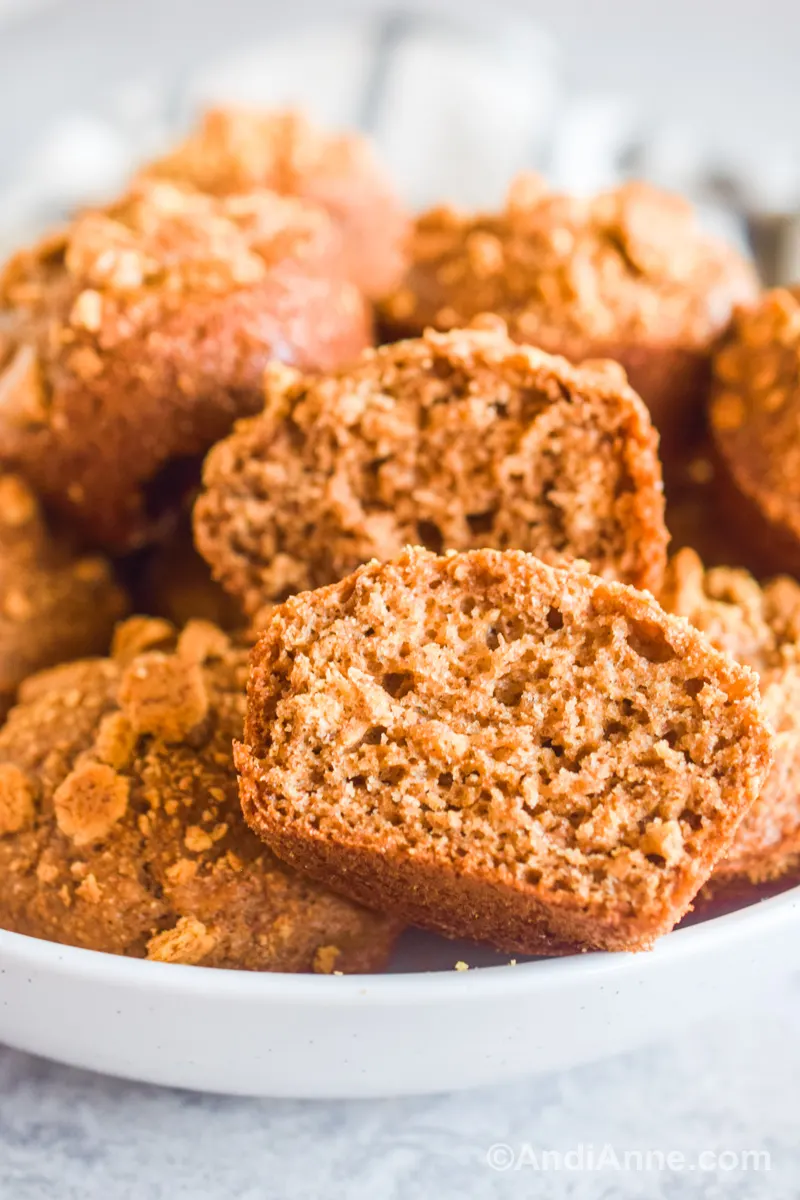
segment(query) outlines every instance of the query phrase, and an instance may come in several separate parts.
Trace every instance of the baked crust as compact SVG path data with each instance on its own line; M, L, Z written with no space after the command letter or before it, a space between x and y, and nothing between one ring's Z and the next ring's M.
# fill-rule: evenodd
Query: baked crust
M703 233L686 201L642 183L629 183L586 200L550 192L539 177L523 174L512 183L504 209L498 213L464 213L441 207L419 216L411 241L411 266L403 285L381 303L378 320L386 338L414 336L430 325L443 330L466 324L479 312L496 312L507 321L512 336L578 363L588 358L611 358L624 366L632 386L647 403L662 439L662 452L668 461L689 443L700 427L710 381L710 352L730 316L733 304L757 295L757 280L751 267L737 252Z
M267 112L242 108L216 108L205 113L198 126L181 145L143 171L146 176L176 180L216 195L234 194L263 187L316 204L325 209L342 232L348 275L366 295L376 299L397 285L405 267L403 249L410 221L368 140L355 133L332 133L319 129L296 111Z
M166 619L180 628L193 619L209 621L227 631L239 630L247 623L241 605L212 578L210 568L194 546L189 516L185 514L173 532L159 544L134 557L130 565L131 589L136 611Z
M0 926L16 932L91 949L170 962L273 971L369 971L383 967L398 927L396 921L367 912L288 870L250 833L240 815L231 741L242 733L248 650L206 622L191 622L179 636L167 622L135 617L118 628L112 657L68 664L27 680L0 736Z
M713 889L724 882L742 880L758 883L790 873L800 862L800 584L787 577L778 577L761 586L744 570L721 567L706 570L696 552L686 548L670 561L661 600L666 610L686 618L720 650L759 672L763 711L775 729L773 765L760 794L743 821L728 855L717 865L709 885Z
M423 542L431 549L520 548L553 560L585 558L596 572L655 590L662 582L666 540L657 439L644 406L614 364L596 363L575 369L564 360L512 342L498 318L483 318L466 330L436 333L366 352L354 366L326 376L310 377L280 370L268 373L264 413L242 424L207 456L203 491L195 507L195 542L224 586L241 599L248 613L297 591L335 581L372 557L388 559L408 543Z
M4 716L19 686L30 674L75 657L107 652L114 626L128 609L128 598L117 582L110 563L103 557L79 553L67 537L48 528L36 498L21 478L0 473L0 713Z
M714 382L709 414L712 437L722 465L719 491L722 504L746 554L760 574L783 571L800 576L800 350L800 288L770 290L752 307L738 309L728 338L714 358Z
M340 237L323 211L265 192L218 200L165 183L143 183L109 209L80 214L65 231L12 258L0 277L0 460L25 476L48 505L62 513L90 542L123 552L151 540L171 517L188 486L196 484L200 457L242 414L259 409L263 368L275 357L308 369L327 369L355 357L370 341L369 322L360 293L342 278Z
M275 611L253 653L244 743L236 747L243 810L249 823L278 855L349 896L448 935L473 937L512 952L542 953L551 943L615 949L643 949L674 926L727 848L771 766L771 733L759 709L757 677L714 648L685 621L666 615L650 596L579 571L555 569L524 553L483 550L439 557L411 548L390 563L367 565L339 584L293 597Z

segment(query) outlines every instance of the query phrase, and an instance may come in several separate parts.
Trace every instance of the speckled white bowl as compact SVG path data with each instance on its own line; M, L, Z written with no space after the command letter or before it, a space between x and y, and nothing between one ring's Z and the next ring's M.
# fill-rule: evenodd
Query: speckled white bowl
M479 951L412 934L390 975L325 977L249 973L142 962L58 945L0 931L0 1042L70 1064L141 1081L230 1094L314 1098L387 1096L465 1088L562 1068L632 1048L748 997L800 965L800 887L743 909L683 928L662 939L651 953L599 954L452 970L456 960L481 961ZM450 969L409 970L433 962Z

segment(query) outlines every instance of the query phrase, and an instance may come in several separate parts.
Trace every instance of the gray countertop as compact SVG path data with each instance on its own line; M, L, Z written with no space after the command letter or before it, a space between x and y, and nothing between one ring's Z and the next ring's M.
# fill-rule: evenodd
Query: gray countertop
M796 1200L800 1193L800 979L784 985L760 1008L738 1009L732 996L730 1011L670 1042L562 1074L471 1093L384 1101L324 1103L233 1099L164 1090L104 1079L0 1048L0 1200L342 1200L565 1198L572 1200L645 1200L678 1197L735 1200ZM683 1153L687 1167L681 1170L620 1168L627 1150ZM584 1159L606 1155L602 1170L544 1169L543 1150L574 1151L582 1143ZM495 1142L509 1145L516 1163L506 1171L491 1168L486 1153ZM756 1149L769 1153L769 1170L739 1169L740 1155ZM704 1151L720 1156L718 1169L700 1170L697 1157Z
M798 1200L800 1185L800 980L780 988L761 1009L738 1010L733 996L730 1011L673 1041L562 1074L472 1093L390 1101L323 1103L230 1099L170 1091L109 1080L55 1065L0 1047L0 1200L321 1200L492 1200L496 1197L584 1200L644 1200L694 1196L709 1200ZM627 1151L681 1152L689 1170L569 1169L536 1169L545 1150L575 1153L582 1144L584 1154L622 1162ZM770 1170L728 1169L745 1151L767 1151ZM487 1165L487 1152L495 1142L508 1145L515 1165L504 1171ZM727 1169L698 1170L697 1159L703 1151L716 1154ZM13 1L0 0L0 14Z

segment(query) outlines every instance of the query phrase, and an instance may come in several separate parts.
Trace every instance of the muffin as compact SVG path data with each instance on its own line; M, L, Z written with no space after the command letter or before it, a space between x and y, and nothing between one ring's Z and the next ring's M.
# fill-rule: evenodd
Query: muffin
M322 211L266 192L219 200L163 183L143 184L109 209L79 214L65 232L13 257L0 276L0 461L25 476L50 507L68 519L89 542L121 553L151 540L169 519L188 485L196 485L200 457L242 414L259 409L264 366L275 357L307 369L329 369L354 357L369 343L369 324L361 295L341 277L341 245L337 231Z
M730 333L714 360L714 384L710 407L710 426L714 445L722 465L720 496L727 520L760 573L785 571L800 576L800 288L775 290L765 293L757 305L738 310Z
M425 544L429 549L520 548L553 560L585 558L596 573L653 589L660 586L665 560L662 486L654 432L645 409L613 363L572 367L564 360L512 342L498 318L485 318L468 330L435 333L365 352L354 366L317 378L281 369L267 373L265 412L239 424L232 435L213 449L204 466L204 489L195 507L195 542L220 581L252 614L263 604L340 579L370 558L389 559L407 544Z
M389 564L369 564L338 584L292 598L276 610L253 654L244 741L235 748L247 821L279 856L349 897L450 936L474 937L507 952L540 953L569 944L610 949L642 949L673 927L728 846L771 766L770 731L759 710L757 676L716 650L685 621L666 615L650 596L579 571L554 569L521 552L476 551L440 557L409 549Z
M707 566L745 565L747 553L738 536L738 530L727 520L719 502L719 466L712 449L704 438L675 461L666 497L665 521L670 535L670 552L674 553L687 547L696 551Z
M76 657L107 652L115 624L127 609L127 599L105 558L78 554L67 538L47 528L37 500L22 479L10 474L0 474L0 717L4 717L21 682L36 671Z
M729 853L715 868L711 886L737 881L761 882L779 877L800 866L800 585L788 577L777 578L761 587L746 571L724 568L705 570L699 557L687 548L674 557L669 565L661 601L667 610L684 617L705 634L716 647L759 672L763 710L775 729L773 767L757 800L743 820Z
M430 325L444 330L463 325L479 312L496 312L506 319L513 337L576 361L606 356L623 364L632 386L649 406L667 462L688 443L700 423L708 392L711 348L727 322L734 302L755 296L757 285L753 269L732 249L703 233L686 201L641 183L630 183L587 200L551 193L537 176L524 175L515 179L502 212L466 214L447 208L434 209L418 218L411 243L411 266L403 285L387 298L379 311L385 337L414 336Z
M377 298L397 285L404 269L403 245L410 221L367 140L356 133L331 133L318 129L301 114L289 111L264 111L227 108L208 111L188 139L163 158L145 168L145 176L176 180L216 195L227 195L264 187L286 195L299 197L326 210L342 232L349 276L369 297Z
M241 629L246 623L241 605L213 579L208 565L195 548L192 537L191 523L187 515L165 541L135 558L130 569L132 580L131 589L136 610L166 619L180 627L192 620L199 619L209 621L228 631Z
M273 971L369 971L382 967L398 925L339 898L281 865L246 827L239 809L231 742L242 734L248 652L209 623L190 623L179 636L167 622L136 618L119 627L112 657L71 663L29 679L0 736L0 926L16 932L100 951L179 963Z

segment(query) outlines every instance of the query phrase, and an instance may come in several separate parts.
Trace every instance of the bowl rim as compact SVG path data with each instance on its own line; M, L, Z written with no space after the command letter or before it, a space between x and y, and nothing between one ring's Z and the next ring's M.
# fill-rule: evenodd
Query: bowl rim
M665 969L770 929L776 931L800 917L800 884L731 912L676 930L660 939L650 952L598 952L485 967L367 975L331 975L258 972L154 962L65 945L0 929L0 981L7 972L3 961L13 961L15 966L74 978L87 982L181 996L239 1000L326 1006L368 1002L387 1005L476 1000L568 986L585 979L602 988L606 981L618 985L646 970Z

